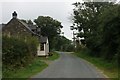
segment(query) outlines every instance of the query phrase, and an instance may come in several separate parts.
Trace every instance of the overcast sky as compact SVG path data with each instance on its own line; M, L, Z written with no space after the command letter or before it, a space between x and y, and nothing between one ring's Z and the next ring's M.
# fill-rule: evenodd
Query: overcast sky
M72 31L70 29L70 25L72 25L72 23L69 18L70 18L70 17L72 13L72 9L75 7L71 4L73 3L77 1L78 0L74 1L76 0L72 1L46 1L42 2L44 1L38 2L31 2L32 0L28 2L2 2L2 21L0 23L7 23L12 17L13 10L14 11L16 11L18 15L19 20L20 19L24 19L27 20L29 19L33 21L35 19L39 16L49 16L55 19L56 19L62 23L63 27L62 31L64 32L64 36L68 37L67 38L72 40Z
M78 1L80 2L83 0L1 0L0 3L0 18L2 17L2 20L0 19L0 24L2 23L6 23L12 18L11 13L12 15L13 11L16 11L18 15L18 18L21 19L29 20L29 19L33 21L35 19L39 16L49 16L55 19L56 19L62 23L63 27L62 32L63 30L64 34L67 38L72 40L72 31L70 29L70 25L71 27L72 23L69 18L70 18L74 7L72 4L73 3L77 1L78 3Z

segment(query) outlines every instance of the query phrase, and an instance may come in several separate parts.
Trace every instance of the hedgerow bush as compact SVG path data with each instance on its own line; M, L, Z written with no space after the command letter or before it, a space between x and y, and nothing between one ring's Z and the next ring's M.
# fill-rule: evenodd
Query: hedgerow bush
M3 36L2 39L2 56L3 70L7 69L8 71L9 69L12 70L10 69L15 70L17 68L23 67L30 63L31 61L32 63L33 57L34 59L36 52L37 54L37 48L38 44L39 44L37 39L33 37L28 37L24 39L25 38L11 37Z

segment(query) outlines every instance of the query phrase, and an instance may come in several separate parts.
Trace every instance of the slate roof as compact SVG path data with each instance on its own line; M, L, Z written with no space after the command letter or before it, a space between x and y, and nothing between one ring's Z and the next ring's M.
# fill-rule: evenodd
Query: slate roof
M29 31L35 35L39 36L40 37L39 33L38 35L37 32L33 32L32 29L37 29L37 25L29 25L22 21L18 19L18 21L24 25Z
M34 30L38 27L35 25L28 25L30 29L34 29Z
M41 31L40 27L39 29L37 25L29 25L26 23L17 18L17 15L13 15L13 18L10 20L14 19L18 20L23 26L24 24L24 28L25 27L33 34L39 37L40 39L41 44L42 43L46 43L48 38L49 37L43 36L39 35L41 34L36 33ZM6 25L3 24L0 24L0 31L2 27ZM31 30L36 30L36 32L34 32ZM7 25L8 25L10 21L6 24ZM15 12L14 11L14 13L15 13Z
M17 20L25 26L31 33L35 34L37 33L35 33L29 28L27 24L22 21L18 19Z
M40 42L42 43L46 43L48 38L49 37L43 36L40 37Z
M19 19L17 19L20 23L24 25L24 27L26 27L30 32L39 37L41 43L46 43L48 38L49 37L43 36L42 36L32 31L32 29L37 29L37 26L35 25L31 25L31 26L27 24ZM0 31L1 29L1 28L5 26L5 24L0 24Z

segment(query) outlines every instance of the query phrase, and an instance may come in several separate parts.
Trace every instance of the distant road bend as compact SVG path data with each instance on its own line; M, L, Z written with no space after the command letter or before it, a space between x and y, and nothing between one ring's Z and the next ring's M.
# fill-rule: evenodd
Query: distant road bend
M45 69L41 72L31 78L105 78L105 76L101 73L92 65L80 58L76 56L75 56L72 54L68 52L59 52L60 56L60 58L54 61Z

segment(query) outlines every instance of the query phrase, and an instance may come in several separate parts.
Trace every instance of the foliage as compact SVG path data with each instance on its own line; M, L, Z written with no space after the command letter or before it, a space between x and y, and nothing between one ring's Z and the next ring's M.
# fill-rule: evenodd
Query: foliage
M66 45L66 47L65 51L71 52L75 50L74 45L70 43Z
M56 52L52 52L53 54L53 55L48 57L48 60L55 60L59 58L60 56L60 54Z
M55 50L60 51L73 51L74 49L73 44L72 46L72 41L63 36L57 36L59 37L55 37L53 40L54 43L53 46L55 49Z
M48 61L53 61L59 58L60 56L60 54L59 53L54 51L55 52L51 52L49 53L53 55L49 55L46 59L46 57L40 57L40 59L47 62L47 61L50 62ZM48 62L48 64L49 64L49 63Z
M75 6L73 19L74 22L72 27L76 29L77 27L78 33L79 31L78 37L84 38L84 40L82 39L83 44L90 50L91 50L90 55L98 57L102 57L107 60L109 61L114 60L116 60L117 63L117 57L114 57L119 54L119 50L120 42L119 44L120 38L120 9L120 5L112 3L106 2L90 2L78 3L80 2L72 4Z
M16 78L22 78L22 80L24 80L25 77L25 80L28 80L28 78L36 74L41 71L48 66L46 63L41 61L41 59L37 57L37 58L36 58L31 62L32 63L22 68L21 68L14 71L11 70L8 70L3 74L3 80L8 80L8 78L11 78L12 80L14 80L15 77L15 80L16 80ZM5 78L5 79L4 78ZM7 78L7 79L6 78ZM19 80L19 79L18 80Z
M102 38L101 43L103 44L100 46L105 48L103 49L104 48L100 49L103 51L101 52L106 51L104 54L101 55L105 55L105 58L110 60L114 58L113 57L116 55L118 55L119 51L118 51L120 44L119 45L120 38L120 26L119 28L120 24L120 14L119 16L120 12L120 8L119 10L120 6L120 5L115 5L107 9L105 9L104 13L103 11L104 15L101 15L100 18L100 27L98 27L102 29L102 31L100 31ZM110 12L112 11L113 13ZM109 21L108 19L109 17Z
M114 62L113 63L106 61L103 58L97 58L92 56L92 57L90 55L88 55L90 52L89 52L89 49L86 48L82 49L80 52L77 53L73 53L79 57L82 58L88 61L100 69L104 74L107 75L109 78L113 78L113 80L118 80L116 78L118 78L118 68L117 65ZM109 79L112 80L112 79ZM115 79L114 78L115 78Z
M3 44L2 47L2 55L3 69L3 73L4 75L4 71L7 70L15 70L15 69L23 67L27 65L31 62L35 55L37 50L38 43L36 39L37 38L31 37L33 38L28 37L24 40L23 38L10 37L4 36L1 38L3 39L2 44Z
M38 16L38 18L33 21L38 25L38 27L42 28L41 29L41 35L46 36L48 37L50 46L50 50L56 50L61 51L59 50L64 51L71 51L74 50L70 48L73 48L73 45L72 45L70 40L65 37L60 35L61 31L61 28L64 27L60 24L62 23L48 16Z
M46 36L48 37L50 46L50 50L51 49L55 48L53 46L54 44L53 39L58 36L61 32L61 30L60 30L63 26L60 24L62 23L48 16L38 16L38 18L33 21L38 25L38 27L42 28L41 29L41 35Z

